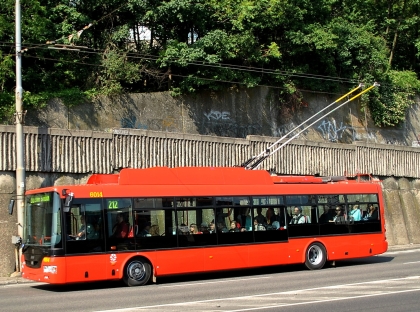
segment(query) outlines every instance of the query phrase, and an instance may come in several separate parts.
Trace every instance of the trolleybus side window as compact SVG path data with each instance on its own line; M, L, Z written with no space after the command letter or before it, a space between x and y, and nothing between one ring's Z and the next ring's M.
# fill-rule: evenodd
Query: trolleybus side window
M377 194L350 194L346 195L348 206L350 207L349 212L349 217L353 221L349 228L351 233L357 233L380 232L381 228L380 214Z
M289 237L299 237L312 236L319 235L319 226L317 222L318 218L318 214L317 207L316 203L317 199L316 195L286 195L287 212L286 214L289 219L288 230Z
M201 200L198 198L177 198L176 222L177 226L178 244L179 247L215 245L217 244L217 236L210 232L210 226L215 218L214 210L212 207L206 208L197 208L193 206L200 205L209 206L209 200Z
M175 213L174 208L174 199L169 197L167 198L134 198L133 225L133 234L135 238L135 243L128 247L138 250L168 248L172 248L177 246L176 233Z
M252 230L251 202L249 197L245 196L236 196L232 197L215 197L216 209L214 222L215 222L218 233L218 245L250 243L254 241Z
M285 212L285 200L284 196L255 196L252 198L253 208L253 227L255 242L281 241L285 241L288 239L287 230L287 224Z
M133 217L132 216L132 202L131 198L106 198L104 201L106 216L107 250L125 250L132 249L134 238L132 232Z

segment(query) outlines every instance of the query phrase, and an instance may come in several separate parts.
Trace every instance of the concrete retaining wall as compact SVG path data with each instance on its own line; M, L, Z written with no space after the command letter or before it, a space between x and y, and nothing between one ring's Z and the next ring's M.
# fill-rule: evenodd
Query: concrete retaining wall
M292 131L295 127L322 110L349 91L347 88L340 94L328 94L308 91L302 92L303 100L301 104L280 101L277 89L261 87L247 89L235 88L218 92L207 92L179 97L172 97L169 92L131 94L117 97L101 97L90 103L69 107L58 99L52 100L40 111L28 111L25 124L29 126L75 130L112 131L116 129L132 129L205 135L240 138L245 138L250 135L280 137ZM363 109L362 103L357 98L324 117L317 115L317 119L311 119L311 123L318 120L298 136L299 139L320 142L351 143L362 142L420 147L420 99L406 111L405 121L397 127L375 127L368 111ZM334 105L323 113L330 111L338 105Z

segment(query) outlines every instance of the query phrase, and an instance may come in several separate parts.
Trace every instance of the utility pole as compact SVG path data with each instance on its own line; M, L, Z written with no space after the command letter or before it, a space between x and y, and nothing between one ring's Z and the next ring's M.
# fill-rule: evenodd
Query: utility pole
M21 53L22 46L21 45L21 9L20 0L16 0L15 5L15 16L16 60L16 88L15 92L16 108L15 118L16 128L16 194L17 214L18 236L23 237L24 213L25 174L24 142L23 126L24 120L24 113L22 109L22 103L23 91L22 84L21 61L22 56ZM19 263L16 263L16 271L20 273L20 267Z

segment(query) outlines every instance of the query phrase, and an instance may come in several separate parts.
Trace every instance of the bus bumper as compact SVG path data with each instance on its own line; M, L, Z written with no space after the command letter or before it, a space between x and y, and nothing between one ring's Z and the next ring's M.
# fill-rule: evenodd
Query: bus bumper
M41 266L38 268L32 268L26 265L26 263L22 260L22 277L29 280L40 282L44 282L54 284L65 284L65 272L64 267L65 258L58 258L44 257Z

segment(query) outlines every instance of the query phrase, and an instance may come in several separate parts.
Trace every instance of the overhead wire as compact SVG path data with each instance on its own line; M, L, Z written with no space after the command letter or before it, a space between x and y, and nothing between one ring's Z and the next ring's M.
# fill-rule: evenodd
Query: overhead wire
M195 65L199 66L223 69L234 69L240 71L267 74L271 74L287 76L291 77L304 78L310 78L319 80L353 84L358 82L352 79L330 76L325 75L309 74L291 71L262 68L251 66L239 65L224 63L211 63L204 60L198 61L190 61L184 62L188 65ZM153 61L159 60L159 56L148 54L132 52L127 52L125 56L132 59L155 60ZM76 52L83 53L91 53L102 54L103 50L99 49L87 48ZM44 44L31 44L38 48L47 49ZM176 62L182 60L179 58L173 58L168 61ZM60 49L63 51L72 51L69 45L69 49ZM92 50L94 51L87 51Z
M236 70L240 71L253 72L274 75L282 75L284 76L319 80L353 84L358 82L356 80L330 76L312 74L308 74L290 71L284 71L265 69L262 70L257 67L220 63L211 64L204 61L198 62L186 62L186 64L191 65L201 66L215 68ZM24 57L63 62L68 63L102 67L104 65L75 61L68 61L59 59L37 56L32 56L28 54L23 54ZM209 78L196 76L194 77L179 74L171 73L172 76L187 78L192 78L210 81L246 85L247 83L243 82ZM130 52L125 54L126 58L148 60L155 61L159 59L159 57L154 55ZM88 48L87 49L79 50L78 51L62 49L60 51L90 54L94 54L103 55L104 50ZM323 94L336 94L338 93L298 89L300 91ZM286 89L283 87L268 85L256 84L255 86L269 87L271 88ZM8 47L10 43L0 42L4 46ZM48 48L42 47L43 50ZM162 72L162 76L166 75ZM385 86L388 84L383 84L381 85ZM173 59L176 61L180 59Z
M240 71L254 73L258 73L270 75L279 75L291 77L312 79L335 82L352 84L357 82L356 80L338 77L322 75L310 74L303 73L291 71L279 70L262 68L251 66L237 65L225 63L211 63L204 61L189 61L184 64L197 66L208 67L218 69L227 69ZM130 59L137 59L155 61L159 60L159 56L155 56L153 55L130 52L123 55ZM89 54L95 54L102 55L105 50L93 49L82 49L75 51L69 45L68 49L64 48L59 50L61 51L82 53ZM168 59L174 62L176 62L182 59L179 58ZM42 49L46 49L48 48L42 47L38 47ZM27 54L24 56L28 56Z
M104 65L100 64L96 64L81 62L76 62L51 58L35 56L25 55L26 58L36 58L42 60L57 61L74 64L79 64L93 66L100 67L104 67ZM233 81L218 79L209 78L201 77L192 77L197 79L209 81L227 83L244 85L247 83L238 81ZM268 85L256 84L255 86L272 88L277 89L285 89L284 87ZM171 75L176 77L189 78L191 77L189 76L185 75L175 74L172 73ZM164 73L163 72L161 76L168 76L168 74ZM336 94L334 93L327 93L330 94ZM309 91L307 92L311 92L313 91Z

